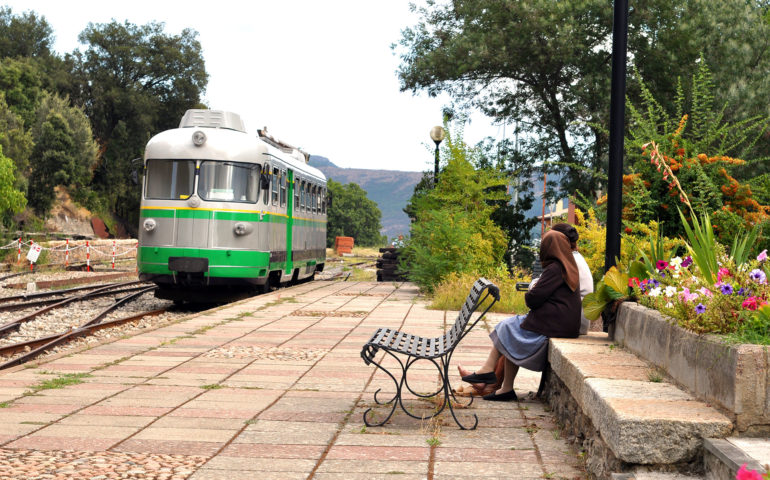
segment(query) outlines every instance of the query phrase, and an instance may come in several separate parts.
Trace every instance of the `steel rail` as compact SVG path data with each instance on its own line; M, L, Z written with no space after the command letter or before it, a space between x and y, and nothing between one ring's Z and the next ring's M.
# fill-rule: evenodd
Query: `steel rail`
M48 299L2 305L0 305L0 312L7 312L21 310L54 304L62 300L62 298L55 299ZM106 291L91 295L89 298L95 298L113 294L130 293L146 287L144 286L135 286L126 288Z
M5 303L18 300L25 300L49 296L61 295L84 290L112 286L125 286L142 283L147 283L140 281L130 281L128 282L118 282L99 285L88 285L53 291L39 292L28 293L6 297L0 297L0 303Z
M82 295L78 295L66 298L58 302L43 308L2 325L0 325L0 335L11 330L15 330L19 328L21 324L32 320L41 314L46 313L56 308L78 301L85 300L109 289L114 288L113 286L105 286ZM155 287L147 287L151 289Z
M0 354L7 355L34 345L37 347L22 355L0 365L0 370L22 364L58 345L72 339L95 331L129 322L146 316L159 314L166 311L166 309L160 309L102 323L98 323L102 318L120 306L137 298L144 294L157 288L155 285L117 300L114 304L104 309L85 323L76 328L71 329L61 334L48 336L33 340L0 347Z

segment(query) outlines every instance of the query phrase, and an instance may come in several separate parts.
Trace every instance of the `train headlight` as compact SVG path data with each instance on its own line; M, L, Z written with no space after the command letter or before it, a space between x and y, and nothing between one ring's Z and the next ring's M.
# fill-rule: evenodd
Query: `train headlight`
M201 146L205 143L207 138L204 132L203 132L199 130L193 133L192 138L193 143L197 146Z
M143 223L143 227L145 231L150 232L154 230L156 228L157 224L155 220L150 218L147 218Z
M251 225L243 222L239 222L234 225L233 230L235 235L241 236L246 235L251 233L253 229Z

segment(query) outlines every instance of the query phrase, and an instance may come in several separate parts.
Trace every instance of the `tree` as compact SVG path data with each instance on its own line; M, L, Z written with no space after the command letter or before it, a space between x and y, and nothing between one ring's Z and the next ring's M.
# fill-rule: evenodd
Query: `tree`
M186 28L178 36L164 33L164 24L152 22L142 26L114 21L106 24L89 24L79 37L80 42L88 46L85 52L75 51L72 56L78 87L73 89L73 102L83 107L91 122L94 134L103 152L95 172L94 183L107 199L111 210L130 220L129 225L138 223L139 190L131 182L131 159L141 156L148 139L157 132L176 127L186 109L198 107L207 82L207 78L200 44L195 31Z
M0 91L4 92L7 105L11 110L23 120L25 129L29 127L34 121L35 112L38 106L43 90L42 74L34 60L26 58L13 59L5 58L0 61Z
M89 120L80 108L70 106L69 100L44 91L38 110L36 114L36 122L31 131L37 143L45 142L46 129L45 124L50 121L52 115L59 115L66 124L66 129L63 129L70 138L73 146L71 163L61 168L66 172L67 182L62 184L70 188L76 200L83 201L90 186L94 168L98 159L98 146L94 140ZM33 164L33 169L38 166Z
M0 91L0 132L4 132L0 137L0 145L3 151L15 163L16 187L24 193L26 190L26 176L28 172L29 160L34 143L30 132L24 128L23 120L17 114L10 110L5 100L4 92Z
M0 58L11 57L25 57L46 56L50 55L54 37L52 29L44 17L38 17L35 12L29 11L19 15L14 15L10 7L0 7Z
M511 198L499 188L506 185L505 175L495 169L475 168L481 157L480 149L469 148L462 140L462 130L448 134L442 149L442 155L445 160L436 187L419 191L410 201L411 209L415 217L402 261L411 279L429 291L450 272L482 274L489 273L500 265L508 248L508 240L505 234L491 218L499 203L506 203Z
M420 21L402 32L400 78L402 91L425 91L434 96L444 92L451 95L458 108L475 107L502 122L516 122L526 134L521 150L530 158L566 171L562 181L565 190L592 197L606 176L612 15L612 4L604 0L505 0L456 0L446 5L431 1L419 11ZM707 63L721 66L715 73L715 83L725 86L725 96L742 100L740 108L726 113L731 119L768 111L770 92L764 86L770 66L770 26L764 17L764 3L756 0L687 0L683 2L653 0L634 4L629 19L628 53L657 97L673 101L677 78L687 72L702 53ZM639 92L628 91L632 98Z
M30 205L38 215L44 215L50 210L54 197L54 187L61 184L68 185L72 180L72 174L75 169L77 151L72 132L63 116L56 112L51 112L40 126L40 130L33 153L34 160L32 174L30 179L29 200Z
M0 146L0 217L5 225L12 215L21 212L26 204L26 200L23 194L15 188L15 183L14 172L15 168L12 160L4 156L2 150L2 146ZM0 132L0 141L3 136Z
M331 195L332 203L327 212L327 246L332 247L336 236L349 236L354 238L357 245L366 246L375 246L383 243L383 239L379 232L381 228L381 213L376 202L367 198L366 193L361 187L354 183L349 183L344 185L329 179L327 183L327 187Z

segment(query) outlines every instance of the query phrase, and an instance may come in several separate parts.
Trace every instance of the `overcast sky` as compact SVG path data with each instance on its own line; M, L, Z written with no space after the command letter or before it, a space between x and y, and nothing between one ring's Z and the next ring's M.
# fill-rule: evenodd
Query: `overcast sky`
M133 0L129 1L53 0L0 0L17 14L30 9L46 17L56 36L55 49L61 54L81 47L76 38L89 22L106 23L112 19L140 24L155 21L165 22L167 33L177 34L187 27L198 31L209 80L204 100L210 108L234 111L242 116L250 134L266 125L271 134L312 154L325 156L340 167L417 171L432 170L433 158L429 132L432 126L441 124L441 108L448 100L400 92L396 71L400 60L390 47L400 39L400 30L416 23L417 17L409 11L408 0L294 0L218 1ZM472 124L465 127L465 141L475 143L488 135L500 140L504 128L493 125L481 115L474 115Z

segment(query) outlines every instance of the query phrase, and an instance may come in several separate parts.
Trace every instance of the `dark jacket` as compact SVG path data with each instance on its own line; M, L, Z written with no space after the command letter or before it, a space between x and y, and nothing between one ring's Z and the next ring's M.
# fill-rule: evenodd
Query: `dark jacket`
M554 262L545 267L537 283L525 295L525 303L531 309L521 326L523 328L549 337L578 338L581 320L581 302L579 290L572 291L563 279L561 267L558 262Z

